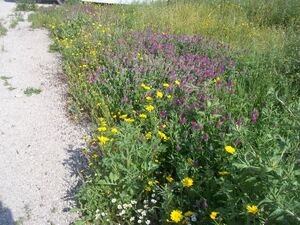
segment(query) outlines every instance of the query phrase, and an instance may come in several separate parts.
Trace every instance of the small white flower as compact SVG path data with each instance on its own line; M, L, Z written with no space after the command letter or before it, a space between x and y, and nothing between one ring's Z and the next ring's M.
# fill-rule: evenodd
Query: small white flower
M138 220L139 225L141 222L142 224L142 220Z
M118 209L122 209L122 206L120 205L117 206Z
M125 210L123 210L121 211L122 215L125 214Z
M144 200L143 203L146 204L148 203L148 200Z
M196 216L194 215L191 216L191 221L196 222L197 220Z
M102 212L101 215L101 216L105 217L103 216L106 216L106 213Z
M131 217L130 220L131 222L135 220L135 217Z
M97 208L96 213L99 213L101 211L98 209Z
M155 204L156 203L158 202L154 199L151 199L151 202Z
M149 225L151 223L150 220L146 220L146 224Z
M150 196L153 198L156 196L154 193Z
M125 203L123 204L123 208L127 209L125 208L127 208L127 204Z
M137 212L140 213L142 212L142 209L138 209Z
M139 216L139 219L142 220L143 218L143 216Z
M144 208L147 209L148 207L148 205L144 205Z
M135 205L136 203L137 205L137 201L133 200L132 199L131 204Z
M132 208L132 204L128 204L127 206L128 208Z
M113 203L117 202L116 201L116 199L114 198L110 201Z
M142 216L146 216L147 212L144 210L141 214Z
M111 219L106 219L107 222L111 221L109 220Z

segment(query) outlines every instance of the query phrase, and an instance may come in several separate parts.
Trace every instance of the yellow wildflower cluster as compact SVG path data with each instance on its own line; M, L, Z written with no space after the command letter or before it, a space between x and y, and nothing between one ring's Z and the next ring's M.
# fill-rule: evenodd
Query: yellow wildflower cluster
M142 82L141 87L146 90L150 90L151 88L152 87L148 86L143 83Z
M158 134L162 140L166 141L170 139L169 137L166 137L168 136L164 133L160 131L158 131Z

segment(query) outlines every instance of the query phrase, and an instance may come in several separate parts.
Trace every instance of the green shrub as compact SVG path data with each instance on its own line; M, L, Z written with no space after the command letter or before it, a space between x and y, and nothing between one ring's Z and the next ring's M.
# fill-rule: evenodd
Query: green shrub
M5 35L7 31L7 30L0 22L0 36L3 35Z
M36 10L36 0L17 0L16 3L17 3L16 10L19 11L32 11Z

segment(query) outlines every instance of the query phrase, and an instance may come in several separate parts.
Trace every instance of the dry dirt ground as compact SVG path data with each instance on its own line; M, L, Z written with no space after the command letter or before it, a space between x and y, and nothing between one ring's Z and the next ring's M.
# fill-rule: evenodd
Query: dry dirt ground
M0 0L0 20L8 29L7 35L0 37L0 225L10 225L14 224L21 225L61 225L70 224L78 215L68 212L73 203L69 198L73 195L68 191L77 184L78 178L74 174L78 169L75 162L78 158L79 150L82 144L81 138L84 134L83 129L73 124L68 118L65 101L66 87L59 80L60 69L59 58L48 50L51 43L46 30L32 29L26 19L18 24L15 28L9 28L10 22L14 13L15 3L7 2ZM38 91L42 90L39 94L30 92L33 96L27 96L24 92L28 87Z

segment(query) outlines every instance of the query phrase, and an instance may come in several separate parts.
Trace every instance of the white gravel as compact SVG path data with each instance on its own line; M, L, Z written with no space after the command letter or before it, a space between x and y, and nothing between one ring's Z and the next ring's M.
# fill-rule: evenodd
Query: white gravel
M76 218L76 214L67 211L74 203L65 197L73 194L67 194L70 189L75 186L78 179L74 173L78 169L75 160L77 160L82 143L83 129L73 124L68 118L65 101L66 87L58 79L61 73L58 56L49 52L50 40L46 30L30 28L30 23L26 20L19 23L15 29L9 29L6 35L0 37L0 76L11 77L5 87L5 81L0 79L0 225L10 225L14 224L23 225L62 225L69 224ZM0 21L6 21L7 28L11 18L7 17L14 12L15 3L0 1ZM24 90L29 87L38 88L43 92L29 97L24 94ZM12 91L8 87L17 88Z

